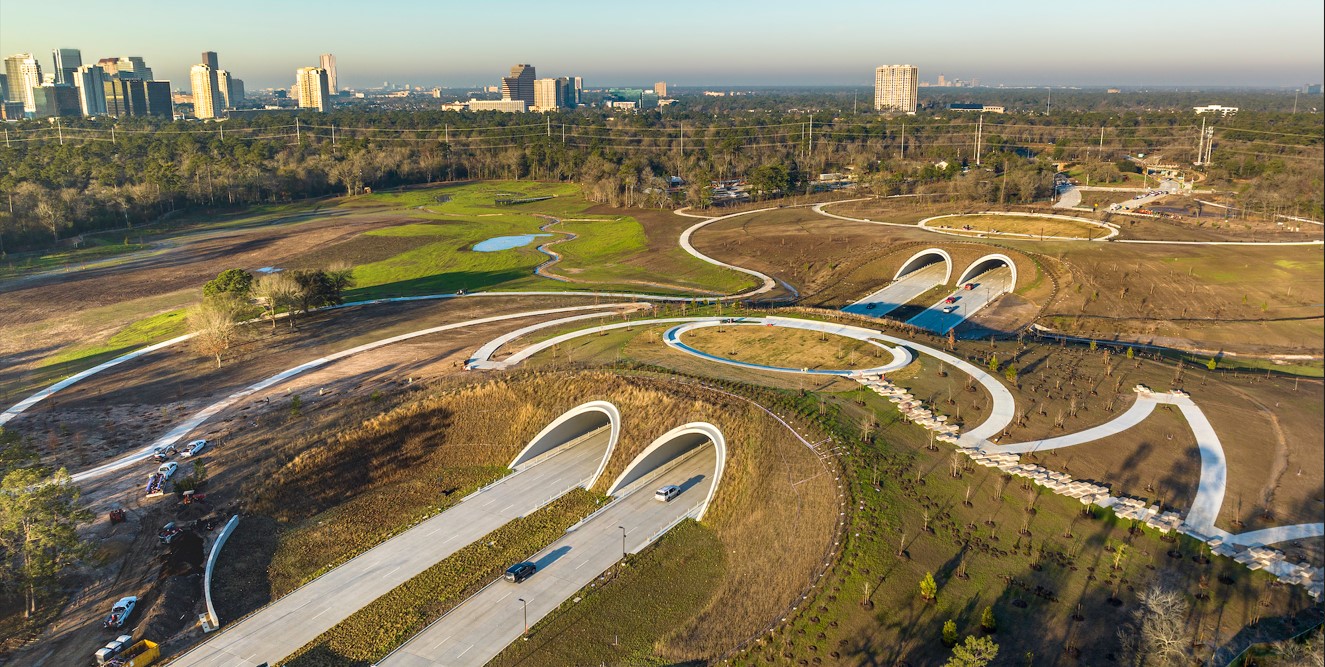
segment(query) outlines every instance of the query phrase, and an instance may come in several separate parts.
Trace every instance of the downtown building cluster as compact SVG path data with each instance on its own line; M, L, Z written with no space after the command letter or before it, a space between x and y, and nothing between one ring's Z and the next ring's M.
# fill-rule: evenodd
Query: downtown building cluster
M501 78L500 91L502 96L501 100L482 100L472 99L464 105L470 110L514 112L535 111L555 111L580 106L583 87L583 77L537 78L535 67L530 64L517 64L511 68L510 76Z
M30 53L19 53L5 57L4 70L0 75L0 118L7 120L86 116L148 116L173 117L173 103L169 81L157 81L142 58L135 56L103 58L94 63L84 64L80 50L73 48L59 48L52 52L52 71L43 72L42 62Z

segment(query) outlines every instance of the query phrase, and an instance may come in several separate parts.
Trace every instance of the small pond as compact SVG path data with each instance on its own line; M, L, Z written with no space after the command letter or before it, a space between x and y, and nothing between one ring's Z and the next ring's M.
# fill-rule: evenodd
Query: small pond
M478 252L495 252L525 246L529 244L539 237L543 237L552 236L552 234L524 234L526 235L503 236L495 237L476 243L471 250Z

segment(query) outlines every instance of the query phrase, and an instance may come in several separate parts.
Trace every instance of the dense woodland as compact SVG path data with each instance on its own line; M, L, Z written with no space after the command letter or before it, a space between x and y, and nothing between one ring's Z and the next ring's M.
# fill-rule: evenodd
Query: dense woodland
M132 228L181 210L206 211L415 184L464 179L535 179L580 182L590 200L626 206L708 205L710 179L743 178L764 197L810 189L820 173L849 172L874 192L942 191L963 202L1026 203L1050 197L1057 162L1082 162L1104 182L1124 155L1142 153L1162 155L1166 162L1191 164L1197 156L1202 118L1191 113L1189 103L1211 102L1209 94L1058 92L1052 111L973 115L943 109L944 94L959 102L973 96L1006 104L1037 99L1040 91L990 91L980 95L965 89L945 90L915 117L852 113L859 92L785 93L773 91L733 97L686 96L666 109L615 115L588 108L553 115L347 109L325 114L278 112L216 122L161 122L143 118L42 120L8 124L0 154L0 252L9 253L82 242L87 233ZM1205 118L1215 129L1213 164L1204 169L1209 185L1234 192L1242 205L1320 219L1322 215L1322 115L1302 112L1246 110L1231 118ZM1279 110L1286 102L1283 93L1239 93L1217 101ZM679 193L667 193L668 176L679 175L689 184Z

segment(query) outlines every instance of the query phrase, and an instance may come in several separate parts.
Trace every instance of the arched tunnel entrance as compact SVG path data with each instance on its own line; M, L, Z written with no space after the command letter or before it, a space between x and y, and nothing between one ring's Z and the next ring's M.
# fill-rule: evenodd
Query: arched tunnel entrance
M657 473L675 466L687 470L679 477L686 477L679 485L685 491L693 487L703 491L703 496L695 513L696 520L702 519L716 491L725 467L726 453L726 439L717 427L707 422L692 422L673 429L656 439L629 463L607 491L612 496L630 492L653 492L643 485L653 483ZM695 475L688 474L693 468Z
M591 440L605 440L605 450L592 475L585 484L585 488L591 487L601 474L614 449L619 437L621 420L618 408L611 403L604 401L591 401L572 408L553 421L535 436L507 467L514 469L564 445Z
M927 248L916 253L906 260L897 271L894 280L899 280L909 275L937 264L943 263L941 284L947 284L951 278L953 262L950 255L944 250L937 248ZM936 268L930 270L937 275L940 269Z
M959 278L958 283L963 284L986 276L1003 291L1012 291L1015 287L1017 279L1017 270L1015 262L1004 254L990 254L973 261Z

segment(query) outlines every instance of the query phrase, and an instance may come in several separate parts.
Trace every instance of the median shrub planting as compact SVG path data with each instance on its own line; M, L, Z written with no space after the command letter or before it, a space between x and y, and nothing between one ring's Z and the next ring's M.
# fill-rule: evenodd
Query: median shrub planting
M378 660L501 574L509 564L528 558L564 534L565 530L599 506L603 498L588 491L577 489L530 515L507 523L375 600L324 633L279 664L294 667L344 667L366 665Z

